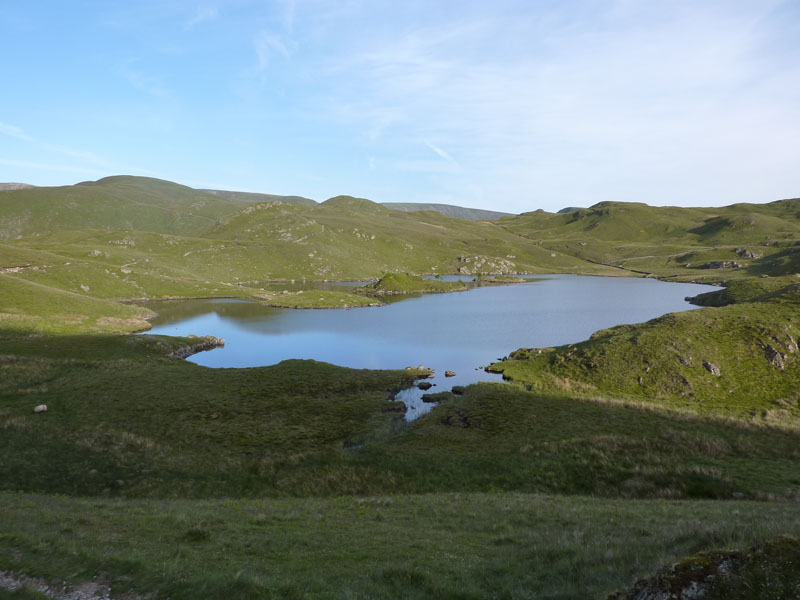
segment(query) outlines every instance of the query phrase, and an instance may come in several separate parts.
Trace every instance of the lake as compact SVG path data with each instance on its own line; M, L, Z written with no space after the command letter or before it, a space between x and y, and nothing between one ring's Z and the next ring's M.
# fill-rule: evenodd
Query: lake
M393 369L422 365L437 370L431 393L481 381L501 381L501 376L484 372L482 368L520 347L546 347L582 341L598 330L620 324L642 322L666 313L694 309L684 298L715 289L706 285L662 282L654 279L597 277L566 275L540 275L527 283L479 287L463 292L429 295L405 299L382 307L306 310L269 308L257 303L226 299L149 302L147 306L159 313L149 334L215 336L225 338L226 347L194 355L187 360L209 367L246 367L270 365L291 358L314 359L352 368ZM413 419L432 407L420 401L422 392L415 387L401 392L397 397L408 405L407 419ZM456 377L444 378L445 370L455 371Z

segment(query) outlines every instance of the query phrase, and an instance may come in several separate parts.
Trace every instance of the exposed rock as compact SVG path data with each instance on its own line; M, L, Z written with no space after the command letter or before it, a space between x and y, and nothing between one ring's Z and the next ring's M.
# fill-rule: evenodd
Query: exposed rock
M792 354L794 354L798 352L798 348L797 341L790 335L788 335L788 342L786 346L788 352Z
M746 260L759 258L761 256L755 254L746 248L735 248L733 252L741 258Z
M463 395L465 391L465 387L463 386L453 386L451 390L451 392L455 395Z
M33 412L36 413L41 413L45 412L49 409L48 408L46 404L41 404L34 407Z
M452 377L456 376L456 374L455 372L450 370L446 370L445 373L445 377Z
M766 355L771 364L781 371L785 371L785 364L784 362L785 356L782 354L771 345L769 345L766 350Z
M717 377L721 377L721 371L719 366L712 362L704 361L703 365L713 376Z
M733 261L712 261L700 266L700 268L711 269L733 268L737 269L741 267L740 263Z
M422 390L426 390L430 389L433 385L432 383L425 381L424 382L420 382L417 387Z

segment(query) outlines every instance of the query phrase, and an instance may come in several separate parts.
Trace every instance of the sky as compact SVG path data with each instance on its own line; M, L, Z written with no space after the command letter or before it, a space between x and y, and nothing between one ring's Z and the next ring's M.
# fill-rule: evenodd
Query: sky
M302 195L320 201L343 193L382 202L436 202L517 213L541 208L550 211L604 201L634 201L657 205L709 206L800 197L800 3L796 0L650 0L222 0L218 1L150 0L0 0L0 180L58 186L119 174L158 177L194 187Z

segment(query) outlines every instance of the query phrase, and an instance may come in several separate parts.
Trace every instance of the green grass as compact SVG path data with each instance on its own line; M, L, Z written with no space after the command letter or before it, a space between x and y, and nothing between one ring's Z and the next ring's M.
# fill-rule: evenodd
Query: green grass
M11 335L30 334L58 334L82 332L99 333L116 333L149 329L150 325L145 319L154 313L144 308L120 304L31 282L9 275L0 274L0 340Z
M80 583L101 575L117 593L131 590L175 599L239 598L601 598L666 564L706 549L748 546L782 532L800 533L800 512L797 505L747 502L624 501L515 494L437 494L418 496L341 497L326 499L198 500L145 501L88 499L6 493L0 495L4 517L0 542L0 567L44 578Z

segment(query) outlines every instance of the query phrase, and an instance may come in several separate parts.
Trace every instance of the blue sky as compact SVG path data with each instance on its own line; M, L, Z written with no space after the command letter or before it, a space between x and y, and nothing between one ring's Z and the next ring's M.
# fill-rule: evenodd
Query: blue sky
M800 196L800 3L765 0L642 1L384 0L72 1L0 0L0 180L58 186L120 173L159 177L192 186L304 195L319 200L343 193L383 201L441 202L513 212L589 205L603 200L638 201L656 205L720 205Z

